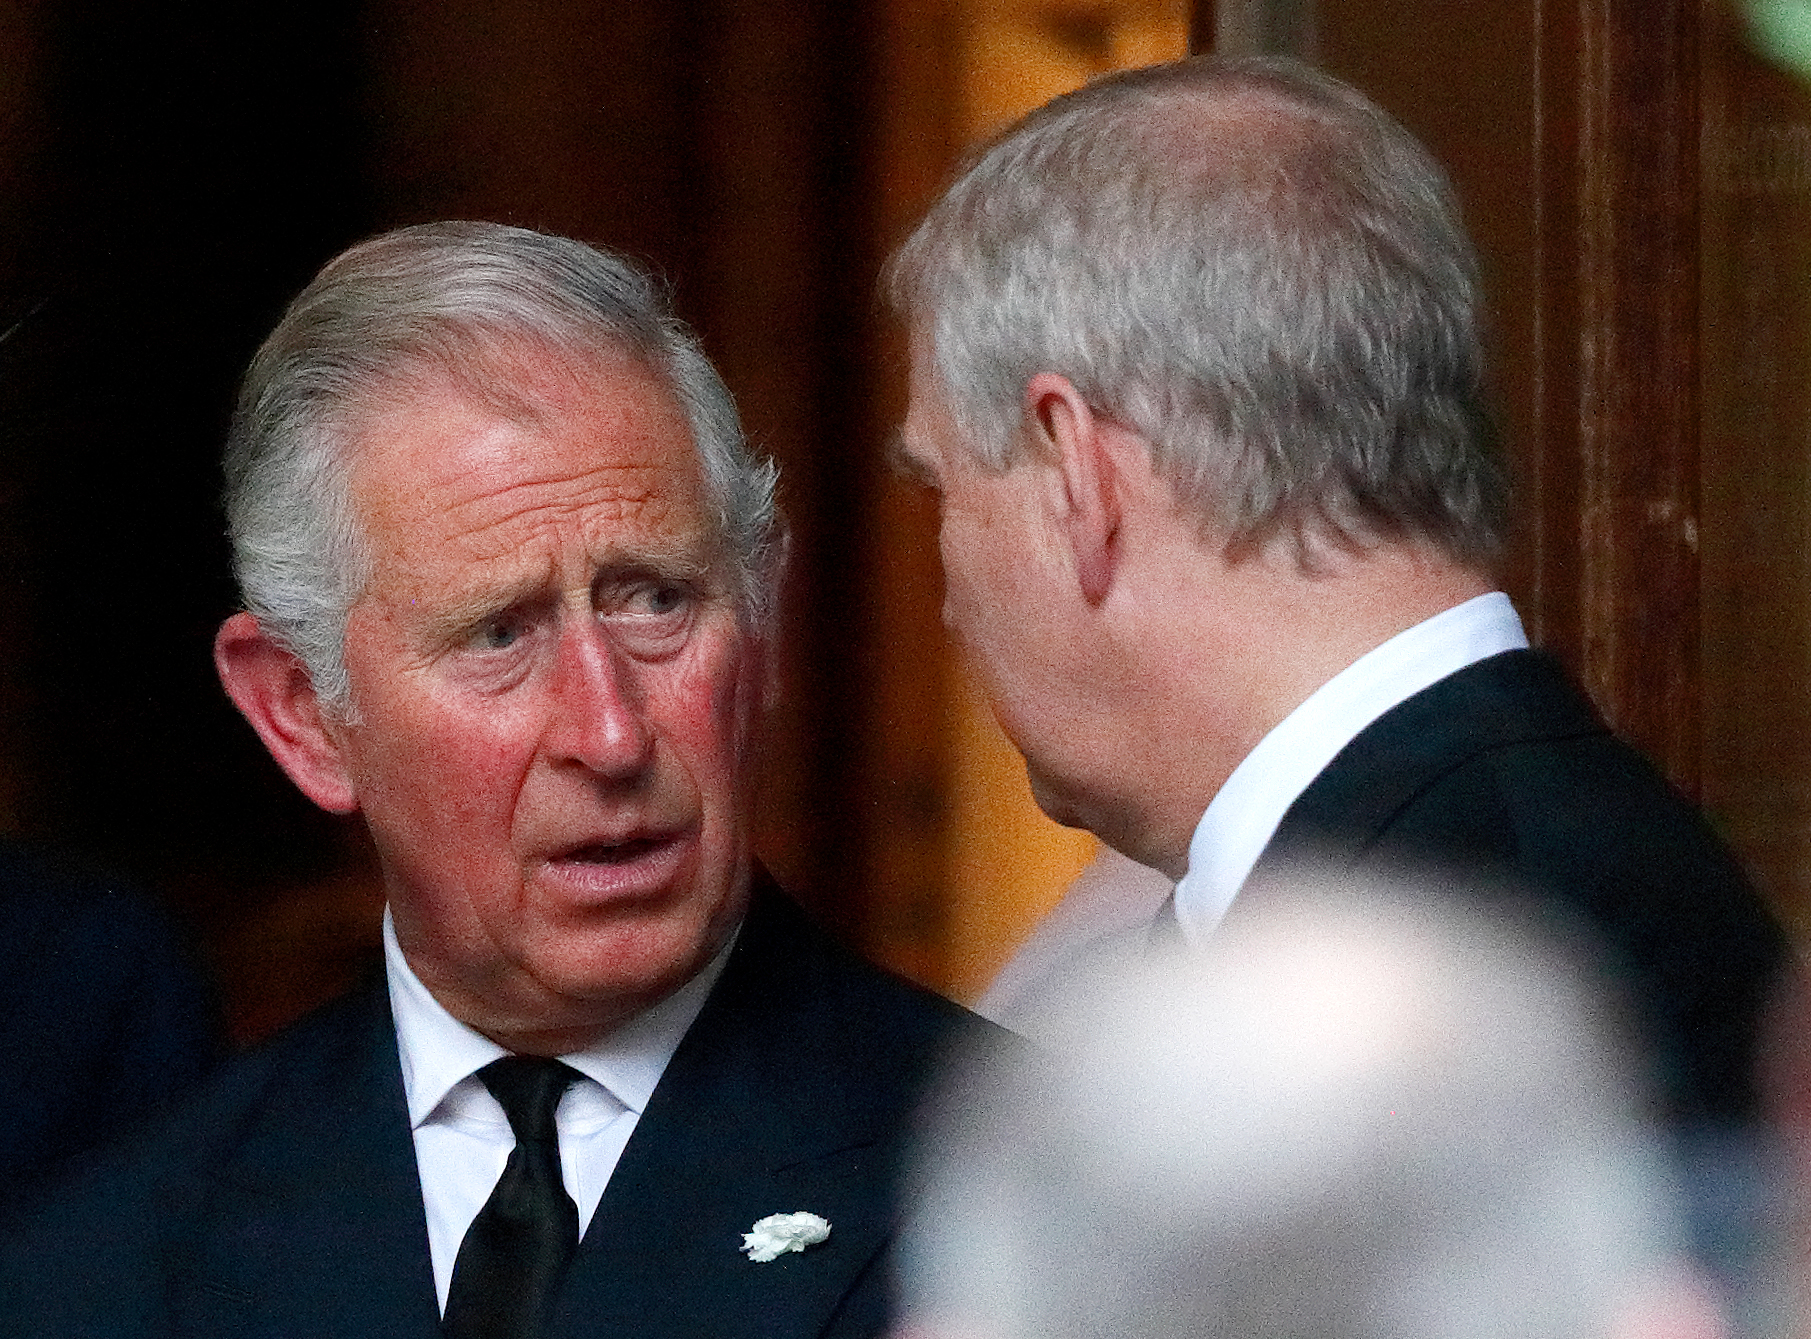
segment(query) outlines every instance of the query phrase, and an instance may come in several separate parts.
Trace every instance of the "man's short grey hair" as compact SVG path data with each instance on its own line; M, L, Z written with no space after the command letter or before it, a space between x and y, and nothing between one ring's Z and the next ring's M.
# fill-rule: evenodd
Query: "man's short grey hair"
M352 706L343 652L347 618L369 578L370 560L350 498L351 445L367 418L423 383L446 378L506 415L533 411L506 381L510 351L547 350L577 363L631 356L669 384L686 413L719 534L735 567L745 620L761 629L771 620L779 573L774 464L750 452L730 394L689 329L672 315L661 287L634 262L573 240L488 222L442 222L398 229L356 245L331 261L293 303L253 359L242 387L225 454L225 503L241 597L266 633L302 661L323 704L341 712Z
M1284 533L1305 557L1311 536L1355 547L1383 538L1427 541L1467 564L1486 569L1500 558L1507 526L1507 481L1484 389L1477 264L1445 172L1413 137L1355 89L1281 58L1200 58L1109 76L1034 112L983 149L895 257L888 284L895 303L932 344L937 388L978 461L1001 470L1017 459L1025 385L1039 371L1065 375L1094 409L1140 433L1182 504L1237 554Z

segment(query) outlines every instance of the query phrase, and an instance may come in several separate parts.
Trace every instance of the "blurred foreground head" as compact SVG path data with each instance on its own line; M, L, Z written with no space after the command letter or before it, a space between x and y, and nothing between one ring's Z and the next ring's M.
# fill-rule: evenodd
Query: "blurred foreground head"
M902 1257L912 1339L1043 1339L1207 1335L1241 1339L1525 1339L1717 1334L1716 1313L1679 1263L1681 1229L1671 1190L1597 1006L1567 966L1516 928L1394 893L1302 884L1227 926L1208 954L1148 960L1140 969L1082 982L1062 1011L1066 1047L962 1078L964 1118L933 1117L923 1210Z

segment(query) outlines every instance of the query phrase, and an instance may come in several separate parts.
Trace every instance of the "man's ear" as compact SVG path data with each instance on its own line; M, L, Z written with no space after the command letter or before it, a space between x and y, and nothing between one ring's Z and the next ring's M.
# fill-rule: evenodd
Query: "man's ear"
M1035 447L1059 473L1063 490L1061 528L1070 547L1083 594L1092 605L1102 602L1111 586L1118 562L1121 518L1117 466L1104 441L1105 425L1068 379L1053 373L1038 373L1027 382L1024 403L1026 425Z
M297 658L270 638L252 615L243 611L226 620L215 638L214 662L224 688L286 774L314 803L333 813L351 813L359 806L335 733L329 729L309 675Z

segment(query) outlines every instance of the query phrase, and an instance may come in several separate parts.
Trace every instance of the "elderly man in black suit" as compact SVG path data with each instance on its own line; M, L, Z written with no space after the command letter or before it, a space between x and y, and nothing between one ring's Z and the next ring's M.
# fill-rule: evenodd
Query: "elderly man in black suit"
M226 456L228 510L245 610L224 623L214 649L224 685L286 773L317 804L367 821L388 893L385 977L230 1066L158 1130L113 1156L23 1224L0 1265L0 1331L32 1335L210 1336L870 1335L886 1327L884 1248L894 1221L897 1145L926 1068L967 1015L852 958L823 939L752 862L745 815L752 729L770 688L769 640L780 558L771 467L748 453L725 387L648 279L627 263L574 242L493 224L404 228L333 260L291 307L250 367Z
M1756 1021L1786 947L1734 862L1687 803L1609 732L1552 659L1533 650L1495 576L1507 530L1507 487L1484 399L1477 269L1448 181L1421 145L1355 90L1286 60L1201 58L1106 78L1035 112L984 149L896 257L891 284L913 334L912 394L901 446L904 464L941 494L946 621L969 654L1046 812L1179 881L1172 909L1184 937L1200 942L1275 869L1306 855L1342 867L1432 866L1531 892L1601 941L1658 1050L1671 1115L1688 1126L1749 1116Z

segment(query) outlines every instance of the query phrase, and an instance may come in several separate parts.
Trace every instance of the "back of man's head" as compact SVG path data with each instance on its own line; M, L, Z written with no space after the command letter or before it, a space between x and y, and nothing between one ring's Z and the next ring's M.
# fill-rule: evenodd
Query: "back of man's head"
M894 299L912 322L964 438L983 463L1001 468L1015 457L1025 385L1039 371L1066 376L1093 407L1141 434L1184 507L1236 551L1275 537L1362 545L1381 540L1424 542L1466 566L1486 570L1501 554L1507 522L1507 483L1484 398L1477 267L1447 178L1422 145L1356 90L1287 60L1199 58L1108 77L1039 109L986 147L900 251L891 276Z
M1277 894L1202 957L1150 961L1149 971L1077 983L1062 1046L968 1078L964 1098L927 1141L927 1195L903 1255L913 1339L1170 1339L1587 1339L1640 1332L1656 1298L1691 1300L1675 1283L1676 1220L1667 1185L1593 1001L1570 971L1504 924L1461 919L1452 909L1364 890L1308 884L1297 897ZM1675 1305L1666 1318L1686 1335L1706 1313Z

